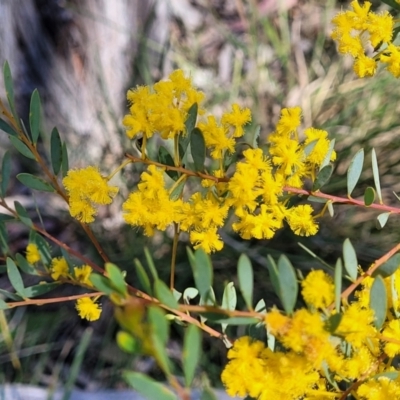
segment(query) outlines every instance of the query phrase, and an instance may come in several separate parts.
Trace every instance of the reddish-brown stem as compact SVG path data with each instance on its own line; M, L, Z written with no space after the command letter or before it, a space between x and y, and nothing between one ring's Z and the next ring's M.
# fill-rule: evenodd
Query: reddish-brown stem
M216 182L229 182L229 177L224 177L220 178L203 173L189 170L182 167L178 167L166 165L149 159L143 159L133 156L129 154L124 155L135 163L140 162L149 165L154 165L167 170L180 172L189 176L193 176L199 178L212 180Z

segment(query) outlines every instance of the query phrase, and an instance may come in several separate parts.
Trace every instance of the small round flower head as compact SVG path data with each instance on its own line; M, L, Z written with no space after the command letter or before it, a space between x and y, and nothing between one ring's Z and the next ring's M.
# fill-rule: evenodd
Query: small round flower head
M78 314L82 319L86 319L89 321L95 321L99 319L101 314L101 307L96 301L89 297L85 297L78 299L75 306L78 312Z
M60 277L64 278L68 277L69 272L69 268L66 259L63 257L57 257L59 258L54 258L52 259L51 268L51 276L54 280L58 280Z
M293 207L289 209L287 214L286 219L290 227L295 234L301 236L306 236L315 235L318 230L318 226L314 219L312 215L313 209L311 205L306 204Z
M29 243L26 249L26 255L27 261L31 264L33 264L39 261L40 261L41 258L39 250L36 244L32 243Z
M305 279L301 282L302 289L301 293L306 303L310 306L320 309L328 307L334 300L334 285L331 277L322 270L316 270L308 273Z
M90 286L94 286L90 280L90 276L93 271L91 267L90 266L85 264L79 267L74 267L74 277L76 281L84 285Z

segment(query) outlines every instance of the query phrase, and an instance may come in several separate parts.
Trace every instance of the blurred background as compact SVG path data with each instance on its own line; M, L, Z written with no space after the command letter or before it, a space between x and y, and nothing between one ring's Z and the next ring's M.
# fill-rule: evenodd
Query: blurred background
M250 136L261 126L260 143L272 132L283 107L300 106L303 111L303 126L326 129L335 140L338 157L332 179L323 192L346 196L346 171L352 157L361 148L365 149L364 173L352 197L362 197L367 186L373 186L370 149L375 148L379 164L384 202L389 205L399 204L395 194L399 192L400 93L396 79L383 70L373 79L357 79L352 70L352 60L338 55L330 37L332 17L340 10L348 7L350 2L327 0L113 0L0 0L0 63L8 60L13 73L18 111L22 119L27 119L31 92L39 88L45 115L45 129L48 134L55 125L68 144L71 167L82 167L90 163L99 165L104 172L111 171L133 147L125 136L121 121L127 111L126 90L137 85L151 84L178 68L182 69L206 95L206 108L218 116L234 102L252 109L253 120L247 131ZM77 317L72 304L27 309L19 308L5 315L22 368L15 371L4 337L0 336L0 382L20 382L37 384L55 388L59 385L93 390L104 387L120 388L125 385L121 377L121 368L133 368L163 379L152 360L141 357L132 358L119 351L114 342L116 327L112 320L112 308L106 302L102 319L90 326ZM360 265L364 268L395 245L400 239L396 218L391 218L381 233L376 227L376 211L336 205L333 219L328 214L320 220L320 232L312 238L297 237L288 230L282 230L270 241L243 241L228 228L221 232L225 242L224 250L213 256L217 300L221 300L224 283L235 280L237 258L244 251L252 259L256 276L256 300L263 298L270 307L277 301L271 290L266 264L267 254L277 257L284 252L296 267L303 271L324 266L298 246L298 241L332 266L341 255L343 240L349 236L357 252ZM118 178L122 191L116 202L101 214L93 229L111 259L127 272L128 279L135 285L133 258L143 258L143 247L150 248L161 275L167 278L171 251L171 237L160 233L150 239L122 224L120 206L139 177L141 167L127 168ZM52 234L95 260L99 257L77 224L70 221L65 207L56 200L28 190L12 181L9 196L32 210L39 204L46 229ZM196 383L208 380L217 387L226 351L222 343L205 339L202 365ZM176 288L181 291L193 283L185 251L185 243L181 243L178 256ZM8 227L14 251L24 251L29 234L20 227ZM174 328L169 352L179 371L181 327ZM13 153L14 172L37 172L35 165ZM6 134L0 134L0 158L8 146ZM5 277L0 277L0 288L7 289L11 286ZM75 379L67 379L73 365L78 365ZM377 10L386 9L378 2L372 2ZM233 338L242 332L232 329L229 333ZM4 86L0 81L0 96L4 99ZM49 148L45 140L42 149Z

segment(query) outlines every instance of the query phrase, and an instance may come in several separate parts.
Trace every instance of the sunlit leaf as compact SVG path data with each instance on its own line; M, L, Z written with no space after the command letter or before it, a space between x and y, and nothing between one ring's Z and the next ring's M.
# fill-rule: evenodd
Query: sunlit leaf
M252 303L254 282L253 270L251 262L247 255L243 254L239 257L238 266L238 275L239 287L247 307L250 311L252 308Z
M228 310L235 310L237 303L237 297L235 288L233 282L229 282L225 287L223 295L221 308ZM220 325L222 325L222 331L225 332L226 328L228 325L224 323Z
M354 248L351 243L350 239L347 238L344 242L343 245L343 252L344 266L348 274L353 281L357 280L358 270L358 262L356 253Z
M154 283L154 293L156 297L160 302L168 307L173 309L177 309L179 306L174 296L168 287L164 282L159 279L156 279Z
M375 317L374 323L375 327L379 330L383 325L386 319L387 311L387 295L386 286L381 276L376 276L370 290L370 308L374 311Z
M25 297L24 289L25 291L25 289L23 281L20 273L15 263L11 258L7 258L6 265L7 263L7 271L8 277L13 288L15 289L16 293L23 297Z
M386 212L379 215L378 214L377 221L377 227L378 229L382 229L386 224L391 213L390 212Z
M292 314L295 304L297 300L298 290L298 283L294 269L288 258L284 255L281 255L278 261L278 270L279 292L279 296L282 303L283 307L287 314Z
M114 264L109 262L105 264L105 269L107 273L107 276L110 280L112 285L118 293L122 295L122 296L126 296L127 294L127 284L126 284L124 275L120 269Z
M371 154L372 160L372 167L373 175L375 186L379 201L382 205L382 196L380 182L379 170L378 165L376 153L374 148L372 148L372 156Z
M364 159L364 149L359 149L353 158L348 169L347 174L347 193L350 198L352 196L351 195L361 175Z

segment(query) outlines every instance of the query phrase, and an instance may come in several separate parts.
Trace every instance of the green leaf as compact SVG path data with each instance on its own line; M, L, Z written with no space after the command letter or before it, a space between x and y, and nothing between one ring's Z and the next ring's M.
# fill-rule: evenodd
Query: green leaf
M319 140L320 139L317 139L312 141L305 146L303 150L306 157L309 156L314 149Z
M194 167L196 171L204 171L205 165L206 150L205 141L202 133L200 129L194 128L191 134L190 140L192 159L193 157Z
M16 220L16 218L12 215L0 213L0 222L11 222L11 221L15 222Z
M7 273L11 284L15 290L17 294L23 297L25 297L25 289L23 281L20 273L16 265L12 259L8 257L6 262L7 266Z
M2 252L4 255L9 254L10 254L10 249L8 244L9 242L9 238L8 233L6 228L5 223L0 221L0 248Z
M278 271L277 266L274 259L269 255L267 257L267 267L269 272L270 280L276 294L279 296L280 290L279 286Z
M364 194L364 202L365 206L369 206L374 203L376 193L375 192L374 188L370 187L367 187Z
M170 194L169 198L173 201L179 199L184 189L186 183L186 179L182 179L174 188Z
M333 267L326 262L326 261L319 257L312 251L305 246L305 245L300 242L298 242L298 245L303 249L309 254L313 257L317 259L319 262L330 270L333 270Z
M378 229L382 229L386 224L391 213L389 212L385 212L387 213L383 213L379 215L378 214L377 221L377 227Z
M8 304L2 299L0 297L0 310L4 310L9 308Z
M159 279L156 279L154 283L154 293L156 297L160 302L168 307L174 309L178 309L179 305L174 296L168 287L164 282Z
M42 179L28 173L21 173L16 176L19 181L24 185L31 189L32 189L45 192L54 192L55 190L51 185Z
M381 276L376 276L370 290L370 308L374 311L375 315L374 326L379 330L383 325L386 319L387 311L387 296L386 287L384 282Z
M15 256L15 259L16 263L21 270L25 273L31 275L39 275L39 274L36 268L35 268L28 262L24 256L19 253L18 252Z
M237 303L237 297L235 288L233 282L229 282L225 287L223 295L221 308L223 309L230 310L235 310ZM224 323L220 325L222 325L222 330L224 333L228 325Z
M208 305L215 306L216 304L216 299L214 291L211 285L208 291L207 296L206 298L200 297L199 305ZM200 319L202 323L205 323L207 319L208 318L201 315L200 314Z
M317 176L313 184L312 191L315 192L319 190L327 183L328 183L333 171L333 166L330 164L328 164L319 171Z
M224 323L228 325L236 326L247 325L253 325L259 323L260 323L260 319L252 317L224 317L223 319L221 314L219 314L220 319L214 319L209 317L211 317L211 313L203 313L208 316L209 319L216 323L220 323L220 324Z
M152 354L156 359L158 364L163 371L167 376L171 375L171 366L169 358L167 353L166 344L168 340L169 334L169 322L166 318L164 312L158 307L151 306L153 307L149 307L148 316L151 328L151 332Z
M186 330L184 339L183 350L183 370L185 379L185 383L186 387L190 387L191 384L195 375L196 368L200 360L202 348L202 344L201 341L202 337L201 332L197 326L190 324Z
M25 225L31 228L33 227L33 223L28 214L25 208L17 201L15 201L14 204L15 210L21 222Z
M17 151L26 157L33 160L36 160L35 156L33 154L29 148L19 139L17 137L11 136L9 138L12 144L16 149Z
M186 304L190 304L190 300L194 299L199 293L197 289L192 287L189 287L188 289L187 287L183 293L183 299Z
M250 260L248 256L243 254L239 257L238 266L238 275L239 287L247 307L250 310L252 310L252 304L254 281L254 275L252 265Z
M68 152L67 147L65 141L62 145L62 163L61 165L62 175L64 178L67 174L69 169L69 163Z
M398 379L400 372L394 371L388 371L390 372L385 372L377 374L370 378L371 379L377 379L381 377L385 377L389 379L390 380L394 380Z
M383 3L385 3L391 7L399 11L400 11L400 4L398 3L394 0L382 0Z
M40 253L41 260L47 265L47 264L51 264L52 258L51 254L51 250L48 242L43 237L32 230L30 234L30 241L35 243L37 246Z
M260 299L256 305L254 310L259 313L265 313L266 311L266 306L265 301L264 299Z
M213 276L213 271L211 261L209 256L205 253L203 249L197 249L193 255L192 251L188 248L187 249L190 264L192 269L195 283L196 287L199 291L200 295L203 299L207 299L207 296L209 292L209 288L212 286Z
M152 291L150 281L148 276L140 260L136 259L134 261L137 275L143 289L147 294L152 295Z
M106 277L102 275L95 273L91 273L90 277L89 279L94 286L97 290L102 292L109 296L114 293L115 293L115 289L110 280Z
M160 146L158 156L158 161L161 163L165 165L171 166L175 166L174 161L172 157L168 151L164 146ZM179 175L177 171L165 170L166 174L176 181L179 177Z
M382 197L380 182L379 170L378 165L376 153L374 148L372 148L372 156L371 154L372 160L372 167L374 182L376 190L380 204L383 204Z
M157 280L158 278L158 274L152 257L148 248L146 247L145 246L144 251L147 263L148 266L153 278L153 280Z
M327 320L325 324L325 329L333 335L339 326L342 319L343 315L339 313L338 313L330 316Z
M16 137L18 137L18 135L12 127L6 122L0 118L0 130L2 130L8 134L9 135Z
M295 304L297 300L298 290L298 284L295 272L293 267L289 260L285 255L281 255L278 261L278 270L279 292L279 296L282 303L284 309L287 314L292 314Z
M342 261L339 257L336 263L334 275L335 296L335 308L338 314L340 312L341 306L341 302L342 282L342 278L343 270Z
M358 271L358 262L356 253L354 248L351 243L350 239L347 238L344 242L343 245L343 252L344 266L346 270L352 281L354 281L357 279Z
M24 297L31 298L42 295L60 286L60 282L53 282L49 283L44 283L24 288Z
M137 342L135 338L132 335L125 331L119 331L116 336L116 340L119 347L124 351L129 354L135 354L137 350Z
M116 291L124 297L126 297L127 293L127 285L125 281L125 277L121 271L115 264L109 262L105 264L105 269L113 287L114 287Z
M392 275L400 266L400 254L395 254L394 256L390 258L390 259L375 270L372 276L375 277L379 275L383 277L381 278L386 278Z
M180 147L179 145L180 158L183 159L185 155L188 146L190 142L192 132L195 127L197 119L198 109L198 105L199 104L195 103L189 108L185 123L185 127L186 135L180 135L179 141Z
M122 375L125 380L129 385L143 396L149 400L177 400L177 396L172 392L164 385L157 382L148 376L142 373L129 371L124 371Z
M51 133L50 146L50 150L51 162L54 174L57 176L61 168L62 162L62 156L63 152L61 139L60 136L58 129L54 127Z
M328 151L320 167L320 171L321 170L330 163L332 154L334 150L335 143L335 139L332 139L330 142L329 146Z
M14 94L13 81L10 68L8 63L6 60L3 67L3 69L4 85L6 90L6 94L9 105L14 118L17 123L19 123L19 119L17 114L16 111L14 98Z
M37 89L35 89L32 94L31 98L30 107L29 119L32 138L33 143L36 144L39 137L41 125L41 113L42 115L40 97L39 93Z
M3 156L1 174L0 194L2 198L6 197L6 194L10 179L11 175L11 159L10 152L6 151Z
M350 198L352 193L361 175L364 159L364 149L360 149L355 155L352 160L348 169L347 174L347 193Z
M204 388L201 394L200 400L218 400L218 399L214 393L211 388L207 387L205 388Z
M331 217L333 218L334 214L334 212L333 203L330 201L327 202L328 211Z

